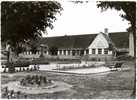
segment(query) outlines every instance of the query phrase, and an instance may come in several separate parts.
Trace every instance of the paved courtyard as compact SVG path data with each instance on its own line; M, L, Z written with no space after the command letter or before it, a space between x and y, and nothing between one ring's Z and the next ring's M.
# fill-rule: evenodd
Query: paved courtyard
M3 86L6 83L14 81L17 81L21 79L25 76L29 74L31 75L36 74L46 76L54 81L61 81L71 85L73 86L69 89L68 90L51 93L35 94L27 94L28 96L28 98L33 98L31 99L38 98L36 99L48 98L57 99L64 98L72 99L70 98L81 99L103 99L122 98L131 98L131 95L133 91L134 85L134 74L135 76L134 63L132 62L126 62L123 67L128 68L128 70L116 71L108 72L104 73L92 74L88 74L86 75L62 73L45 71L36 72L38 71L30 72L21 72L13 74L8 74L2 73L1 81ZM21 93L24 94L26 93Z

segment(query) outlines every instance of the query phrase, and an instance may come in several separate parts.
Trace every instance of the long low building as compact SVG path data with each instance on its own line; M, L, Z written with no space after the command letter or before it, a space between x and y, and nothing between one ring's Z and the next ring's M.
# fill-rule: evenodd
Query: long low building
M46 55L56 56L60 56L65 57L65 56L69 57L80 57L85 59L89 59L89 58L93 60L108 60L112 59L112 58L122 54L128 54L129 50L129 33L127 32L118 32L108 33L107 29L105 29L105 31L100 33L94 34L73 35L69 35L53 37L46 37L41 39L39 43L43 48L43 50L41 51L40 49L40 47L37 51L36 54L32 54L32 52L30 51L26 51L22 54L24 55L28 55L32 56L33 55L39 57L40 54L41 56L41 52L42 52Z

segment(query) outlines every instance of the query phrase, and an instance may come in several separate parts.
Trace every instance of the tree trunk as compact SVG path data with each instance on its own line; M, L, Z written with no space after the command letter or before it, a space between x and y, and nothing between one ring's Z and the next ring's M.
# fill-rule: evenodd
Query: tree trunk
M133 32L130 32L129 37L129 55L133 57L135 57L135 38Z
M130 32L129 39L129 55L135 58L136 56L136 47L135 49L136 43L136 34L135 33L137 32L133 31L135 32ZM131 95L131 97L135 99L136 95L136 64L134 64L135 69L134 67L135 71L134 74L135 72L134 77L134 84L133 91ZM136 62L136 59L134 59L134 62ZM130 52L130 50L131 50L131 51Z

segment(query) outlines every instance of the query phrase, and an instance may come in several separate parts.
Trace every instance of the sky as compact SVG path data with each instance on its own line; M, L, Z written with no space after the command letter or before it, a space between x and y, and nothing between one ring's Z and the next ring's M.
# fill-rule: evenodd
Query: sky
M95 1L90 1L87 3L79 4L75 4L69 1L60 1L61 4L63 8L63 10L61 13L61 15L58 14L56 15L57 19L53 24L54 28L52 30L48 28L47 29L47 34L42 35L45 36L50 37L57 36L70 35L87 34L91 34L95 33L104 32L104 28L108 28L108 31L111 32L119 32L126 31L126 30L129 26L129 22L125 20L123 21L119 14L124 14L124 12L122 11L117 11L114 9L110 9L106 11L103 12L102 13L100 8L97 8L96 3Z

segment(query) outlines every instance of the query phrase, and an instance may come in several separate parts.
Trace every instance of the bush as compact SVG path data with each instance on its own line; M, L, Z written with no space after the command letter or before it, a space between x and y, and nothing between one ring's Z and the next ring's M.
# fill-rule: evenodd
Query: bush
M127 61L131 60L134 60L136 58L128 55L122 55L117 57L114 59L119 61L124 60L129 60Z
M91 58L92 61L97 61L97 59L95 58Z
M92 67L96 67L93 63L91 66Z

